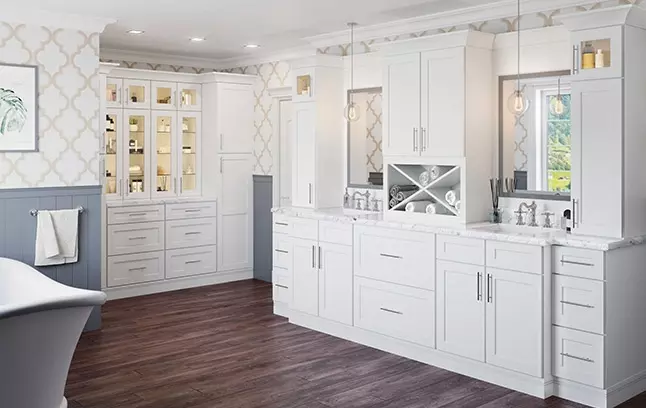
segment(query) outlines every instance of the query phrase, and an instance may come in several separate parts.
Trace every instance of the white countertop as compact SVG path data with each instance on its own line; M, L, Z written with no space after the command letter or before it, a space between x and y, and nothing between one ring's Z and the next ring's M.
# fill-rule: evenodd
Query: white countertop
M345 213L343 209L315 210L300 208L289 207L272 209L273 214L296 217L379 227L466 237L534 245L547 246L556 245L606 251L634 245L641 245L646 243L646 236L622 239L582 236L568 234L559 229L545 230L538 228L517 228L522 231L502 231L498 229L508 229L513 230L515 226L509 226L485 223L460 227L434 226L433 225L404 223L384 219L383 214L375 212L351 213Z
M214 202L217 200L214 198L196 197L183 197L179 198L176 197L172 198L149 199L133 200L112 200L114 201L107 200L106 205L108 208L113 207L136 206L151 205L176 204L188 203L205 202Z

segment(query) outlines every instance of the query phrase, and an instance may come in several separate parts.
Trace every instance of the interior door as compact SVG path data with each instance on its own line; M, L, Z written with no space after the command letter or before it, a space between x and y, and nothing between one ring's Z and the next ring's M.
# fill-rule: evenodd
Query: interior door
M314 182L315 178L315 157L316 105L312 102L305 102L293 104L293 129L294 133L293 138L293 162L292 205L298 207L305 207L314 208L315 188Z
M571 109L572 137L572 151L571 155L572 175L573 218L574 224L573 233L585 235L607 236L621 238L623 233L622 222L623 203L622 174L623 94L622 90L623 82L622 78L590 81L576 81L572 83Z
M485 312L484 267L438 260L436 265L437 277L437 349L479 361L485 361Z
M353 250L351 246L340 245L320 242L318 248L318 262L319 274L318 278L319 302L319 316L325 318L332 320L348 325L352 325L353 317L353 271L352 267L353 257Z
M292 306L295 310L312 315L318 316L319 312L319 270L317 266L317 251L318 243L312 240L294 239L292 243L292 247L293 255L292 260L293 264L292 268L293 278L293 299Z
M391 57L386 58L384 68L383 96L384 140L384 155L419 155L420 149L420 110L421 92L420 53L415 53Z
M465 51L463 47L447 49L422 53L421 84L422 95L421 100L421 144L420 149L423 156L446 157L463 157L465 153Z
M538 275L491 268L487 268L486 284L487 288L486 309L486 363L537 377L542 377L543 337L542 294L542 276Z
M252 153L253 149L254 121L254 100L253 91L251 87L247 85L231 84L218 84L218 123L220 142L220 153Z

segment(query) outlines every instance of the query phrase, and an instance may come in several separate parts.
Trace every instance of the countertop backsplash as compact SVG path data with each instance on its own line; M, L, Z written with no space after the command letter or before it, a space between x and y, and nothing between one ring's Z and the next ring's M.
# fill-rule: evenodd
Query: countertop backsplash
M502 223L516 225L516 216L515 211L517 211L520 204L524 202L530 205L534 201L537 203L536 218L537 223L542 227L545 221L545 217L543 213L548 212L552 213L551 220L555 229L560 229L563 221L563 214L565 210L571 208L571 201L542 200L527 198L522 198L500 197L499 206L503 211L502 216Z

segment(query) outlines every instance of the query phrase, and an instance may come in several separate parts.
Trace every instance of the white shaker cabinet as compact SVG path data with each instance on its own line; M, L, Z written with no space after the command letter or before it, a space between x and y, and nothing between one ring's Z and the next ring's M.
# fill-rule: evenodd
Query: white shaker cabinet
M253 151L254 117L254 96L252 87L245 84L217 83L217 120L215 123L219 140L219 149L220 153L249 153Z
M352 262L353 252L352 246L349 246L320 242L318 248L318 263L319 273L318 277L319 281L319 316L330 320L337 321L352 326L353 276Z
M572 108L571 112L572 130L572 181L573 233L587 235L623 237L623 187L621 182L623 167L622 137L623 129L623 79L606 79L590 81L577 81L572 83Z
M319 312L319 270L317 266L317 248L318 242L312 240L294 239L292 243L292 268L293 290L292 308L298 311L312 315L318 316Z
M437 283L437 349L484 362L485 358L485 307L484 266L479 266L438 260L436 265Z
M292 121L294 128L294 134L299 136L293 139L292 150L294 152L293 156L292 205L299 207L307 207L314 208L315 191L314 190L315 181L316 139L316 104L312 102L307 103L297 103L293 105L293 117Z

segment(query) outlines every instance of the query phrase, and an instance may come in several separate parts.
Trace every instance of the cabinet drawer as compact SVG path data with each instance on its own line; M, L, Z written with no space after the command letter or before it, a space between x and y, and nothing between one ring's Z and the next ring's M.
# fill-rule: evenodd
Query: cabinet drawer
M216 272L217 268L217 249L215 245L195 248L179 249L166 251L165 268L165 274L166 278L173 278L203 274L212 273Z
M290 234L291 230L291 219L287 217L274 214L273 217L273 234Z
M218 216L216 210L217 209L216 202L194 202L190 203L167 204L165 212L166 216L166 220L173 220L199 218L214 217Z
M319 222L316 220L300 218L290 218L290 235L297 238L312 240L318 240L318 230Z
M153 205L151 206L116 207L107 209L107 216L108 224L121 224L139 222L145 222L164 221L164 205Z
M113 287L160 280L164 280L164 251L142 254L108 257L107 268L107 283L109 287Z
M458 237L452 236L437 235L436 238L437 241L436 246L437 259L447 260L476 265L485 266L485 241L480 239Z
M492 241L486 241L486 266L497 268L530 273L539 274L543 274L543 264L542 247L529 245Z
M352 224L326 221L319 221L319 241L335 244L344 245L352 245L353 237L353 231Z
M290 269L292 262L291 238L287 236L282 234L274 233L273 238L273 266L279 268Z
M160 251L164 249L164 238L165 234L163 222L152 222L148 223L142 223L118 225L112 225L108 226L108 256L130 254L144 252Z
M604 272L604 252L585 249L557 246L553 250L554 273L592 279L603 280L605 275Z
M554 347L553 376L566 379L599 388L604 388L604 340L603 336L578 331L560 327L553 327Z
M217 241L216 219L206 218L208 219L166 221L166 249L175 249L211 245L216 245Z
M273 289L273 301L287 304L291 304L291 299L292 275L288 270L280 268L274 268L272 273Z
M368 227L355 227L354 266L355 275L419 288L433 290L435 282L435 243L433 234L402 231Z
M355 279L354 318L355 326L396 338L431 347L435 347L434 323L435 309L434 292L360 278Z
M553 306L554 324L561 326L592 332L604 335L604 283L599 281L578 278L566 276L554 275L554 302Z

